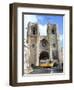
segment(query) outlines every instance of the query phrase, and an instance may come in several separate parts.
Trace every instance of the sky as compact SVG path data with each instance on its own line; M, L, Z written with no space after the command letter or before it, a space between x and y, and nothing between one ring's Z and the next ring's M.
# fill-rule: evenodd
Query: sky
M39 27L40 35L46 35L46 31L47 29L46 30L47 26L48 23L53 24L57 24L58 26L58 31L60 35L60 39L61 47L63 47L63 16L61 16L55 15L57 16L53 15L24 15L24 32L25 30L24 35L25 33L24 38L26 39L27 26L28 22L37 23L39 24Z

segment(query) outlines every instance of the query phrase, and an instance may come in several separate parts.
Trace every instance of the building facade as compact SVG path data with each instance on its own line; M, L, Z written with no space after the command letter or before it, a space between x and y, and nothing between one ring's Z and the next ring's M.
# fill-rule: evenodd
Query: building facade
M51 62L49 61L57 62L55 63L60 63L61 61L61 57L60 59L61 53L61 49L60 44L59 35L58 31L57 26L56 24L47 24L47 28L46 31L47 35L40 35L40 31L39 26L37 23L33 23L29 22L28 24L27 33L27 43L29 46L30 54L29 59L29 63L32 67L34 65L35 66L39 66L43 64L47 64Z

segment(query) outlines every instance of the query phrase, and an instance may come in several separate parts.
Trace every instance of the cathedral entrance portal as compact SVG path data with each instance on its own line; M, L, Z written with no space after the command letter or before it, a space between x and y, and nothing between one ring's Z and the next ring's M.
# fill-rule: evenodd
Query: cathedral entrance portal
M47 64L49 60L49 53L45 51L42 51L40 54L39 58L39 62L40 66L42 64Z

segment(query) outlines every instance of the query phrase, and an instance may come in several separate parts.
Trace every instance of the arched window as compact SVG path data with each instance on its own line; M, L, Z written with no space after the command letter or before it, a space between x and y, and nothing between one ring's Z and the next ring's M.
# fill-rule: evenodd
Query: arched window
M55 34L55 30L53 28L52 30L52 34Z
M36 47L35 46L35 44L32 44L32 48Z
M52 51L53 60L54 59L58 59L58 52L59 51L56 50Z
M54 26L52 29L52 34L56 34L56 28Z
M56 46L56 44L54 42L53 45L54 49Z
M33 36L34 35L38 34L37 33L37 27L36 26L32 26L31 28Z
M33 33L34 36L36 33L36 28L34 26L32 31Z

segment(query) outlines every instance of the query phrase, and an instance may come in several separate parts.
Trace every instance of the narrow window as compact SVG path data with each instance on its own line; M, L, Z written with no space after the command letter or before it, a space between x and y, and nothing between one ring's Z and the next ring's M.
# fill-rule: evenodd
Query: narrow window
M34 29L33 32L34 36L36 33L36 31Z
M32 44L32 48L36 47L35 46L35 44Z
M53 45L54 49L56 46L56 44L54 42Z
M53 28L52 30L52 34L55 34L55 30Z
M37 32L37 29L34 25L32 28L32 33L34 36Z
M52 53L53 59L58 59L58 51L56 50L55 49Z

